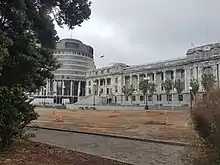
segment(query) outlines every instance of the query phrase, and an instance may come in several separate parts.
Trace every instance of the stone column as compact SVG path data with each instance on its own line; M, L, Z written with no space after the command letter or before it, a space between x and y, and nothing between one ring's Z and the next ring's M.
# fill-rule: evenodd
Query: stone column
M107 85L108 87L107 82L107 78L105 78L104 90L104 94L108 95L107 94Z
M176 69L174 69L173 72L173 79L175 83L176 77Z
M164 69L163 73L164 79L163 81L167 80L166 79L166 71Z
M72 82L74 81L70 80L70 96L73 96L73 89L72 91L73 88L72 87L73 83Z
M81 81L79 81L78 84L78 98L80 95L81 83Z
M47 80L45 88L46 90L46 97L48 95L49 89L48 91L49 87L49 84Z
M154 80L155 85L157 83L157 79L156 72L153 72Z
M203 88L201 83L202 77L202 67L200 66L198 66L198 74L197 72L198 76L198 81L200 88L199 86L199 91L202 91L202 87Z
M44 90L46 90L46 94L47 96L48 88L48 81L46 81L46 85L44 86Z
M140 78L140 75L138 73L137 78L137 91L139 91Z
M40 90L40 94L42 97L43 93L43 87L41 87Z
M63 97L64 93L64 86L65 88L64 80L61 80L61 85L62 83L61 87L62 89L62 93L61 93Z
M218 83L218 79L217 81L218 75L217 68L217 64L216 64L212 66L213 71L213 75L214 75L216 79L216 83Z
M54 92L57 92L57 81L54 80L53 83L53 89L54 95L56 95L58 94Z
M185 92L188 92L189 88L189 82L190 74L190 70L186 68L185 67L185 72L184 77L185 75L184 79L185 77Z
M193 66L193 77L194 79L198 79L197 74L197 67Z

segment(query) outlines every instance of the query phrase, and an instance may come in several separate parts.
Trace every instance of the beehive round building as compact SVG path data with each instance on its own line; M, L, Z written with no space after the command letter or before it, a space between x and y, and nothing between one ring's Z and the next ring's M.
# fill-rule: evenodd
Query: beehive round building
M56 51L54 52L54 56L57 58L61 65L61 67L54 72L54 78L52 81L48 81L46 86L39 91L35 97L35 102L46 104L50 103L54 104L69 103L74 103L78 101L84 97L86 92L85 87L86 89L86 81L85 77L87 71L91 69L95 69L94 58L94 51L92 47L84 44L80 41L75 39L62 39L57 45Z

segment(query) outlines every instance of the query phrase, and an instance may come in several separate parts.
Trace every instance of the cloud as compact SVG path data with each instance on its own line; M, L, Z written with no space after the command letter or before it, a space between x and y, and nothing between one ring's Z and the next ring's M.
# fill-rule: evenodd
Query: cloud
M96 63L99 68L113 62L124 62L128 64L141 64L159 60L163 60L177 57L184 56L187 49L191 47L190 43L192 42L196 45L206 44L219 41L220 31L220 12L219 8L220 4L220 0L186 0L182 1L172 0L122 0L118 1L114 0L110 1L104 0L95 0L92 4L92 15L90 20L83 23L81 27L77 27L72 31L73 37L81 40L85 43L93 46L95 50ZM58 29L59 38L70 37L70 33L66 28L62 30ZM104 53L105 57L101 59L98 58Z

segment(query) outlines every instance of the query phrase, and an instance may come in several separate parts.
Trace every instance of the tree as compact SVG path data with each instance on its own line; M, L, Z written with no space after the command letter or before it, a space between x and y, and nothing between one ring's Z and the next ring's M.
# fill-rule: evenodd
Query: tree
M11 88L5 87L1 87L0 90L0 105L1 109L0 114L0 137L2 141L0 144L0 149L5 149L11 145L13 141L14 138L22 137L23 135L23 130L28 123L33 120L37 119L38 115L37 112L34 111L35 107L29 103L33 100L27 97L23 88L15 87Z
M129 86L131 87L127 86L123 86L122 90L123 94L127 97L130 97L131 99L131 104L132 102L132 97L135 90L133 87L133 85Z
M183 83L180 79L176 79L178 80L175 80L174 87L176 90L178 95L178 99L180 95L184 89L184 81Z
M149 94L153 97L154 94L155 91L156 93L156 84L154 82L150 82L149 85ZM152 101L153 99L152 97Z
M190 85L192 88L192 93L194 100L196 99L196 95L199 89L199 83L197 79L191 79L190 81Z
M201 84L204 88L206 92L209 92L213 89L216 82L215 76L214 75L210 73L205 73L207 74L203 74L202 77Z
M139 85L139 89L143 94L145 98L145 102L146 106L145 104L145 109L149 109L148 106L148 97L147 99L150 86L149 83L149 79L145 79L141 81Z
M167 97L167 99L169 95L171 90L173 89L174 84L172 80L168 79L166 79L166 80L161 83L163 84L161 84L164 89L166 93ZM169 100L168 99L168 101L169 101Z
M53 22L56 21L59 26L65 25L71 29L80 24L85 20L89 19L91 12L90 8L91 2L87 0L76 0L72 1L62 0L44 1L22 0L11 0L9 3L8 0L2 0L0 3L0 74L1 72L0 81L0 97L2 98L0 106L0 125L0 134L1 144L7 144L3 147L8 147L11 143L13 138L18 137L24 127L32 120L37 119L37 114L33 112L34 107L30 106L30 101L26 95L28 93L36 92L41 87L45 85L45 79L53 79L53 73L59 66L59 65L53 55L53 52L59 39L55 30ZM7 139L5 137L7 133Z
M154 82L150 82L149 85L149 93L150 95L154 95L154 92L156 92L156 84Z
M148 105L147 103L148 99L148 94L152 95L152 97L156 89L156 84L154 82L150 82L149 79L144 79L146 80L141 81L139 85L139 89L143 94L145 96L146 104L146 108Z

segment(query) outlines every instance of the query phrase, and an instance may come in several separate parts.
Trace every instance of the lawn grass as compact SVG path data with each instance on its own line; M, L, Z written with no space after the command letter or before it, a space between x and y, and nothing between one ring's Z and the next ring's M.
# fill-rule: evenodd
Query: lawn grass
M162 140L186 141L186 135L188 131L188 125L189 115L187 112L163 111L142 111L134 110L130 111L122 110L124 111L114 110L65 110L46 108L37 108L36 110L40 115L39 119L35 123L40 126L53 128L82 131L104 133L108 133L120 135L141 137L142 138L150 138ZM59 122L60 117L61 118L63 122Z

